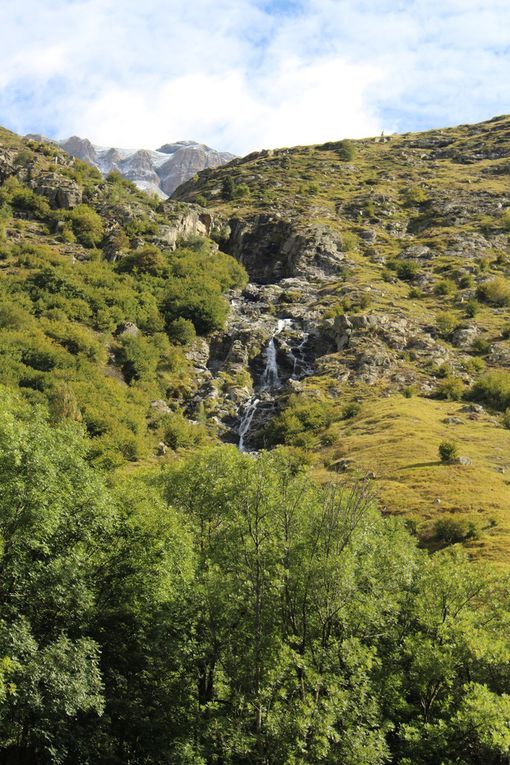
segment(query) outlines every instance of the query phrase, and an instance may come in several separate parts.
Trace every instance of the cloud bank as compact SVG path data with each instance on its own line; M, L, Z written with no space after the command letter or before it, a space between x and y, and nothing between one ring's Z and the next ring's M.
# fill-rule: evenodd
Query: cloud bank
M510 4L504 0L277 0L143 0L25 0L22 4L4 3L0 33L0 123L18 132L41 132L57 138L79 133L100 144L153 148L168 141L191 138L240 154L263 147L311 143L349 136L356 137L387 131L420 129L483 119L510 110Z

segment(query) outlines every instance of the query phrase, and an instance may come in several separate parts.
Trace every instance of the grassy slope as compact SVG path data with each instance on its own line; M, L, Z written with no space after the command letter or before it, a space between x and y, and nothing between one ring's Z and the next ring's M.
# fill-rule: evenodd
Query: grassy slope
M510 118L504 117L486 123L415 135L395 136L385 143L373 140L355 141L356 157L352 162L341 162L333 149L319 146L280 150L269 156L255 156L210 173L203 173L179 192L181 199L205 198L217 215L247 217L261 212L290 219L298 224L323 223L351 238L349 272L324 290L320 300L326 312L332 312L345 295L353 299L355 312L359 294L369 294L369 307L363 312L400 315L419 325L434 325L440 311L449 310L460 324L476 325L484 339L500 352L508 353L510 343L501 333L510 320L509 308L479 303L476 318L466 320L464 304L483 280L497 276L507 280L510 274L508 238L501 223L501 214L510 204L509 178ZM498 413L475 415L460 411L463 404L416 395L407 399L386 381L358 390L351 379L346 387L327 374L305 384L305 395L314 397L320 391L333 406L335 422L316 441L317 474L325 481L336 477L333 462L347 456L354 460L342 477L374 471L382 504L391 512L404 513L417 520L419 534L430 543L433 524L441 516L473 521L481 538L468 542L473 551L498 560L510 561L510 436ZM410 296L411 283L388 274L388 263L398 262L402 248L422 244L432 248L434 259L420 264L420 272L430 280L419 299ZM448 339L436 339L451 355L452 373L469 384L478 377L469 364L480 357L488 368L495 365L487 354L452 347ZM424 383L436 385L441 381L408 354L401 353L399 371L410 378L419 390ZM454 440L472 465L442 465L438 459L438 445L443 439ZM458 241L483 235L489 244L469 259L456 251ZM222 184L228 175L248 186L251 192L234 201L225 199ZM360 414L351 420L341 419L342 402L355 396L362 401ZM435 295L434 286L445 277L457 282L453 295ZM464 289L457 285L460 271L472 273L473 285ZM400 237L396 232L411 219L415 221L414 234ZM460 205L466 214L447 216L442 214L448 204ZM368 228L377 235L374 243L366 246L359 235ZM418 189L423 201L409 202L407 197ZM447 417L461 418L462 424L446 424Z

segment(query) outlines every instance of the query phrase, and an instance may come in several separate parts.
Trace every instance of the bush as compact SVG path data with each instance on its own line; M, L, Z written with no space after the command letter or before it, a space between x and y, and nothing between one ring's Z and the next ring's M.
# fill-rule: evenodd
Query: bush
M436 317L436 325L439 333L441 337L448 338L454 331L458 327L458 322L457 318L453 313L445 311L446 312L440 312Z
M465 316L468 318L474 318L479 311L479 305L477 299L471 299L466 302L465 307Z
M355 159L356 155L356 150L355 146L351 141L347 140L342 140L336 144L336 152L339 158L343 161L351 162Z
M473 342L471 346L471 352L481 355L485 355L489 353L491 345L487 338L483 337L477 337Z
M503 416L503 424L505 428L510 429L510 407L508 408L507 408Z
M203 335L222 328L229 310L228 304L222 296L219 285L215 282L204 277L197 276L193 279L178 279L168 285L162 310L165 316L168 330L175 319L184 318L192 322L198 334Z
M453 401L457 401L462 399L465 391L465 387L461 379L453 377L446 379L439 384L436 389L436 395L441 399Z
M434 525L434 536L438 543L449 545L462 542L478 537L479 533L475 523L461 519L449 518L441 518L436 521Z
M188 345L192 343L196 337L196 332L192 321L182 317L180 317L170 322L168 329L168 333L171 340L175 343L181 345Z
M361 405L357 402L350 402L343 407L342 412L342 419L352 419L360 413L361 409Z
M396 270L397 276L401 279L405 281L411 281L417 277L419 273L419 267L415 262L411 261L404 261L402 262L398 262L396 266Z
M331 404L325 401L314 400L303 397L291 396L288 401L287 406L269 425L268 432L271 443L279 443L306 448L310 448L315 445L317 433L331 424L333 420L333 412Z
M165 415L162 421L163 433L163 440L172 449L195 447L203 443L207 440L207 432L204 426L197 423L190 423L179 411Z
M510 306L510 281L502 277L498 276L487 281L480 285L477 290L477 294L479 298L490 304L498 306Z
M440 296L446 296L453 295L456 290L456 284L450 279L444 279L437 282L434 286L433 291L435 295Z
M424 189L418 186L416 186L407 188L404 193L404 198L405 202L408 206L412 206L422 204L427 201L427 195Z
M222 194L224 198L228 201L233 200L235 196L235 183L232 177L229 174L224 180L222 186Z
M73 233L81 244L86 247L93 247L97 245L102 241L104 234L104 229L102 219L92 208L85 204L80 204L71 211L67 213L67 217L71 222Z
M510 405L510 372L505 370L491 370L485 374L474 384L469 397L476 401L484 403L496 410L505 411Z
M444 441L439 444L438 451L441 462L445 463L450 462L458 456L458 450L457 445L453 442L448 441Z
M153 245L145 245L126 257L121 258L118 262L118 271L132 273L146 273L155 276L160 276L164 274L167 265L164 257L160 249Z

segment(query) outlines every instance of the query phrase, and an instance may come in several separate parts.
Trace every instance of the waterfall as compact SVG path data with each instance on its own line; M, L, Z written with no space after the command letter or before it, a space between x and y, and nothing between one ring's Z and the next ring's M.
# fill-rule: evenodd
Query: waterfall
M261 379L260 390L263 392L270 391L279 388L281 384L277 360L277 350L275 342L275 337L279 334L287 327L291 326L292 319L278 319L277 325L264 351L264 358L265 364L263 373ZM246 451L245 444L245 438L248 433L257 408L261 400L254 395L248 402L245 407L241 418L238 430L239 440L238 445L239 451Z
M299 375L307 374L311 370L304 356L304 349L310 337L309 333L303 333L303 338L299 345L291 349L290 352L293 362L293 367L292 378L297 379Z
M260 402L259 398L253 397L246 406L239 426L239 438L238 447L241 452L247 451L246 450L244 442L245 437L249 430L257 407Z

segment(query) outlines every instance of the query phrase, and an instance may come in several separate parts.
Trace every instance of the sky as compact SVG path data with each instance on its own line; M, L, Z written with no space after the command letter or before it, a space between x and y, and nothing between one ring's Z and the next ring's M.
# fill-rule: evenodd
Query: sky
M105 147L152 148L181 139L193 139L239 155L267 147L285 146L424 129L479 121L510 112L510 0L18 0L0 0L0 124L21 134L40 133L57 139L77 134Z

